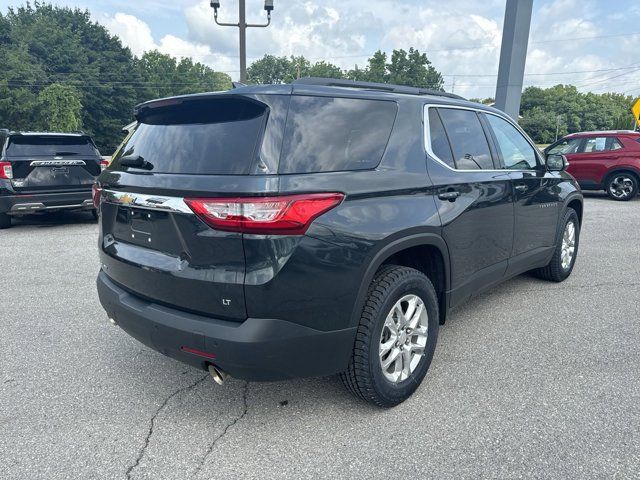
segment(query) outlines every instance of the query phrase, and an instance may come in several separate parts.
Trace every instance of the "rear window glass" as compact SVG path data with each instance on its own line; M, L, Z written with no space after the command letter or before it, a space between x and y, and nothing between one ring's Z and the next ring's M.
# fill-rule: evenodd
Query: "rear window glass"
M224 98L190 101L180 104L144 110L139 114L139 124L113 161L112 168L116 169L123 168L135 170L132 166L120 167L120 160L124 157L142 157L148 166L147 171L158 173L202 174L247 174L256 157L257 147L261 139L267 114L267 106L251 99L232 98Z
M10 137L7 147L6 154L9 156L49 156L98 155L97 150L89 139L85 137L72 137L38 136L26 135Z
M280 173L307 173L369 169L374 168L379 164L387 144L396 117L397 107L395 102L371 100L304 96L292 96L286 125L279 169Z

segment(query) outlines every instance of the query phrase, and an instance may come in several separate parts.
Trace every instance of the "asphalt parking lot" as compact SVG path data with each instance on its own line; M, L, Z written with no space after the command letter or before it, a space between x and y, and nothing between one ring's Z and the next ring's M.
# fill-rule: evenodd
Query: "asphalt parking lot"
M572 277L562 284L550 284L525 275L507 282L454 311L441 333L432 368L415 396L397 408L384 411L354 400L334 377L275 383L247 383L232 379L220 388L204 372L189 368L146 348L107 321L95 292L97 227L88 214L65 214L23 221L0 234L0 477L7 479L348 478L640 478L640 199L620 204L594 193L587 197L579 257Z

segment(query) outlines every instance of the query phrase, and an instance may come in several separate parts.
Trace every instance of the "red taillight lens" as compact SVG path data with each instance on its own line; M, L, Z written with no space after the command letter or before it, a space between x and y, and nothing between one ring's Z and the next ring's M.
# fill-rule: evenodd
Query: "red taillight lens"
M110 160L106 158L103 157L101 161L99 162L101 171L105 170L109 165L110 164Z
M185 199L186 204L206 223L213 228L220 230L259 234L300 235L304 234L314 219L341 203L344 197L343 193L320 193L311 194L264 197L226 198Z
M12 179L13 175L12 166L10 162L0 162L0 178L5 179Z
M92 197L93 203L95 208L98 209L100 205L101 195L102 188L96 183L95 182L92 186Z

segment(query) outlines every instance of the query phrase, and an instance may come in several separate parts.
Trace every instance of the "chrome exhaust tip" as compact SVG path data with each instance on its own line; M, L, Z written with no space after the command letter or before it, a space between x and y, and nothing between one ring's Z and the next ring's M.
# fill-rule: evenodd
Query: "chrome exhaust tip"
M118 325L116 320L113 318L109 317L108 320L111 325L116 326Z
M226 372L225 374L221 369L212 364L208 364L208 369L214 381L219 385L223 385L225 380L227 376Z

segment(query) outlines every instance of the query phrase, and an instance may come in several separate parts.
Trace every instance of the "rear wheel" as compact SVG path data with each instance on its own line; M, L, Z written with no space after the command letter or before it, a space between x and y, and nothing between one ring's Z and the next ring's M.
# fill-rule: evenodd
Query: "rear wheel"
M635 197L638 192L638 179L632 174L624 172L619 173L615 173L608 178L606 185L606 189L607 193L612 199L620 201L628 201Z
M5 213L0 213L0 229L5 229L10 227L11 225L11 217Z
M579 220L576 212L572 208L568 208L563 217L562 230L551 261L544 267L533 271L538 277L555 282L560 282L568 278L572 271L574 266L578 250L580 229Z
M340 375L346 387L355 395L367 401L382 407L392 407L404 401L418 388L428 369L434 353L437 339L439 323L437 295L432 284L424 274L412 268L388 265L379 270L369 288L368 297L363 310L349 367Z

